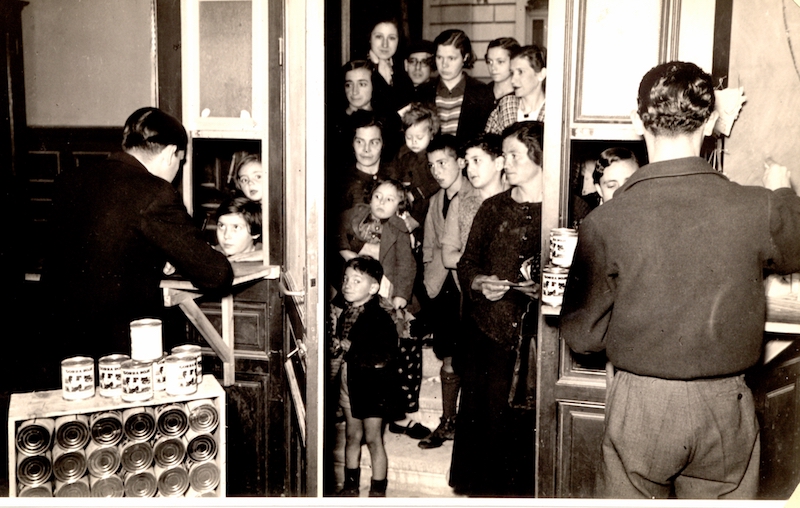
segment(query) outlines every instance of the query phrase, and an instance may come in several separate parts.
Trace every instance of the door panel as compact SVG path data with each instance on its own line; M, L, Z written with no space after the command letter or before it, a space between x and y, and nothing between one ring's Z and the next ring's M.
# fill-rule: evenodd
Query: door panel
M558 469L562 474L558 475L557 497L591 498L595 497L596 475L602 463L602 456L601 447L604 429L604 405L583 404L571 402L560 402L559 407L559 464Z

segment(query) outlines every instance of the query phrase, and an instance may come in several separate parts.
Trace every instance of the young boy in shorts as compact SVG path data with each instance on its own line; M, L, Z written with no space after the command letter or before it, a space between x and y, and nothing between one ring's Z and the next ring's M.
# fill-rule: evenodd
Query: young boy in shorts
M359 497L361 452L362 443L366 443L370 453L372 476L369 497L386 497L388 462L383 440L383 421L394 410L393 401L397 393L397 383L395 366L398 338L396 327L390 315L381 304L378 293L384 270L378 260L365 256L358 256L348 260L345 265L341 293L331 305L340 307L331 346L332 356L337 357L343 355L339 401L345 416L346 430L344 487L336 495L344 497Z

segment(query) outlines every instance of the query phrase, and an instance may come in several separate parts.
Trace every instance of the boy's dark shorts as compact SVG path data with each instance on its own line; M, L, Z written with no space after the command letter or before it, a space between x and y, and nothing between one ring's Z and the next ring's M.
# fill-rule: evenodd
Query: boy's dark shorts
M456 344L461 331L460 319L461 294L451 274L449 274L444 283L438 295L430 301L430 311L426 314L433 337L432 345L434 353L438 359L455 356Z

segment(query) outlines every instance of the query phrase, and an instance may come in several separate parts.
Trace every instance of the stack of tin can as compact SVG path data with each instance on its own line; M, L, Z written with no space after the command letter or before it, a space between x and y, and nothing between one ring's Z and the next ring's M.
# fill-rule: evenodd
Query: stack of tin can
M42 418L21 422L16 431L16 446L18 453L16 473L20 497L165 497L214 495L220 481L220 470L217 460L219 413L211 398L192 401L63 416L56 418Z

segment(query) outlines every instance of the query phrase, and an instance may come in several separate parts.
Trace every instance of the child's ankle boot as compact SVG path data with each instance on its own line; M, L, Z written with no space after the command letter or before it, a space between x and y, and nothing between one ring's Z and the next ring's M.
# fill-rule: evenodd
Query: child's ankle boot
M388 479L378 480L372 479L369 493L369 497L386 497L386 488L387 490Z
M352 469L345 468L345 476L343 488L337 495L341 497L359 497L360 493L360 467Z

